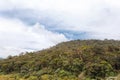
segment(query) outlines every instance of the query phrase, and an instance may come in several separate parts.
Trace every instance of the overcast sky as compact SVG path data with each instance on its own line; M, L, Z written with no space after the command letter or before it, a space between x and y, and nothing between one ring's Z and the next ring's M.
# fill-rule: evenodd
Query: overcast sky
M51 47L61 42L78 39L115 39L119 40L120 38L120 0L0 0L0 51L0 57L6 57L9 55L17 55L22 52L29 51L35 51Z

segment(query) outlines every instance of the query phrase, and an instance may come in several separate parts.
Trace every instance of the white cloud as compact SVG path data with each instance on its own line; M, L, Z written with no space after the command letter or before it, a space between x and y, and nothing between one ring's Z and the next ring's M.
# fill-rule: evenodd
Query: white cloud
M34 11L39 14L42 11L47 13L50 14L48 17L51 17L56 20L56 19L61 21L64 23L62 23L63 25L58 27L57 29L64 29L78 31L84 31L95 33L93 34L94 38L107 38L120 39L118 35L120 34L119 31L120 29L119 24L120 26L119 20L120 22L120 1L118 0L82 0L1 0L1 8L5 10L16 9L29 9ZM100 35L97 35L98 34ZM97 36L94 36L95 35ZM115 36L117 37L114 37Z
M0 56L5 57L9 55L15 55L21 53L19 52L28 51L38 50L42 49L47 48L56 44L60 42L65 41L67 40L65 36L62 34L54 33L45 29L44 26L37 23L33 26L29 26L25 25L20 21L15 19L14 20L3 18L0 17L0 43L1 41L0 48Z

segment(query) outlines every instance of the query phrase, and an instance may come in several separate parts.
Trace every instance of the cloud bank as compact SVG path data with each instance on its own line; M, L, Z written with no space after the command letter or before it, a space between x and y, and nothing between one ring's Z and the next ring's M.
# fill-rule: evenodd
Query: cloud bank
M25 25L20 21L15 19L11 21L11 19L0 18L0 43L1 41L0 48L0 56L5 57L9 55L16 55L20 53L20 52L31 51L44 49L54 45L63 41L67 41L66 37L62 34L54 33L45 29L44 26L38 23L37 23L33 26L29 26Z
M119 39L119 32L120 26L119 28L120 14L120 1L118 0L78 0L38 0L30 0L32 1L26 0L1 0L0 7L1 14L3 12L2 16L3 15L4 15L8 17L13 17L21 19L23 21L27 21L31 24L36 24L34 23L39 22L45 25L47 25L46 28L52 30L56 31L57 30L66 30L82 32L87 32L92 34L93 35L89 38L96 38L101 39L106 38L113 39Z

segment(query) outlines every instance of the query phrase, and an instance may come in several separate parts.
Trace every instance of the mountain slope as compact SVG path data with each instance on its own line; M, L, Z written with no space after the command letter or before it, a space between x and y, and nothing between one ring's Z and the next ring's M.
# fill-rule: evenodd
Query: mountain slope
M6 59L0 61L0 70L1 74L17 74L17 76L22 77L29 80L33 80L31 79L34 78L38 80L51 80L55 79L60 80L72 80L84 79L104 79L107 77L112 76L116 76L119 72L120 74L120 41L108 40L100 41L102 40L76 40L74 41L64 42L57 45L48 49L47 49L40 51L22 54L21 54L18 56L10 56ZM82 74L82 78L81 76Z

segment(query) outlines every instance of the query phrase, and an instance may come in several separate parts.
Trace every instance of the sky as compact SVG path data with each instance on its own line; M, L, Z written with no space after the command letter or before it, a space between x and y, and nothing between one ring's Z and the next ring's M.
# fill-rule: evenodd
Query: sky
M0 0L0 51L0 57L4 58L10 55L18 55L22 52L31 51L36 51L48 48L53 46L59 43L71 40L82 39L111 39L120 40L120 1L118 0Z

